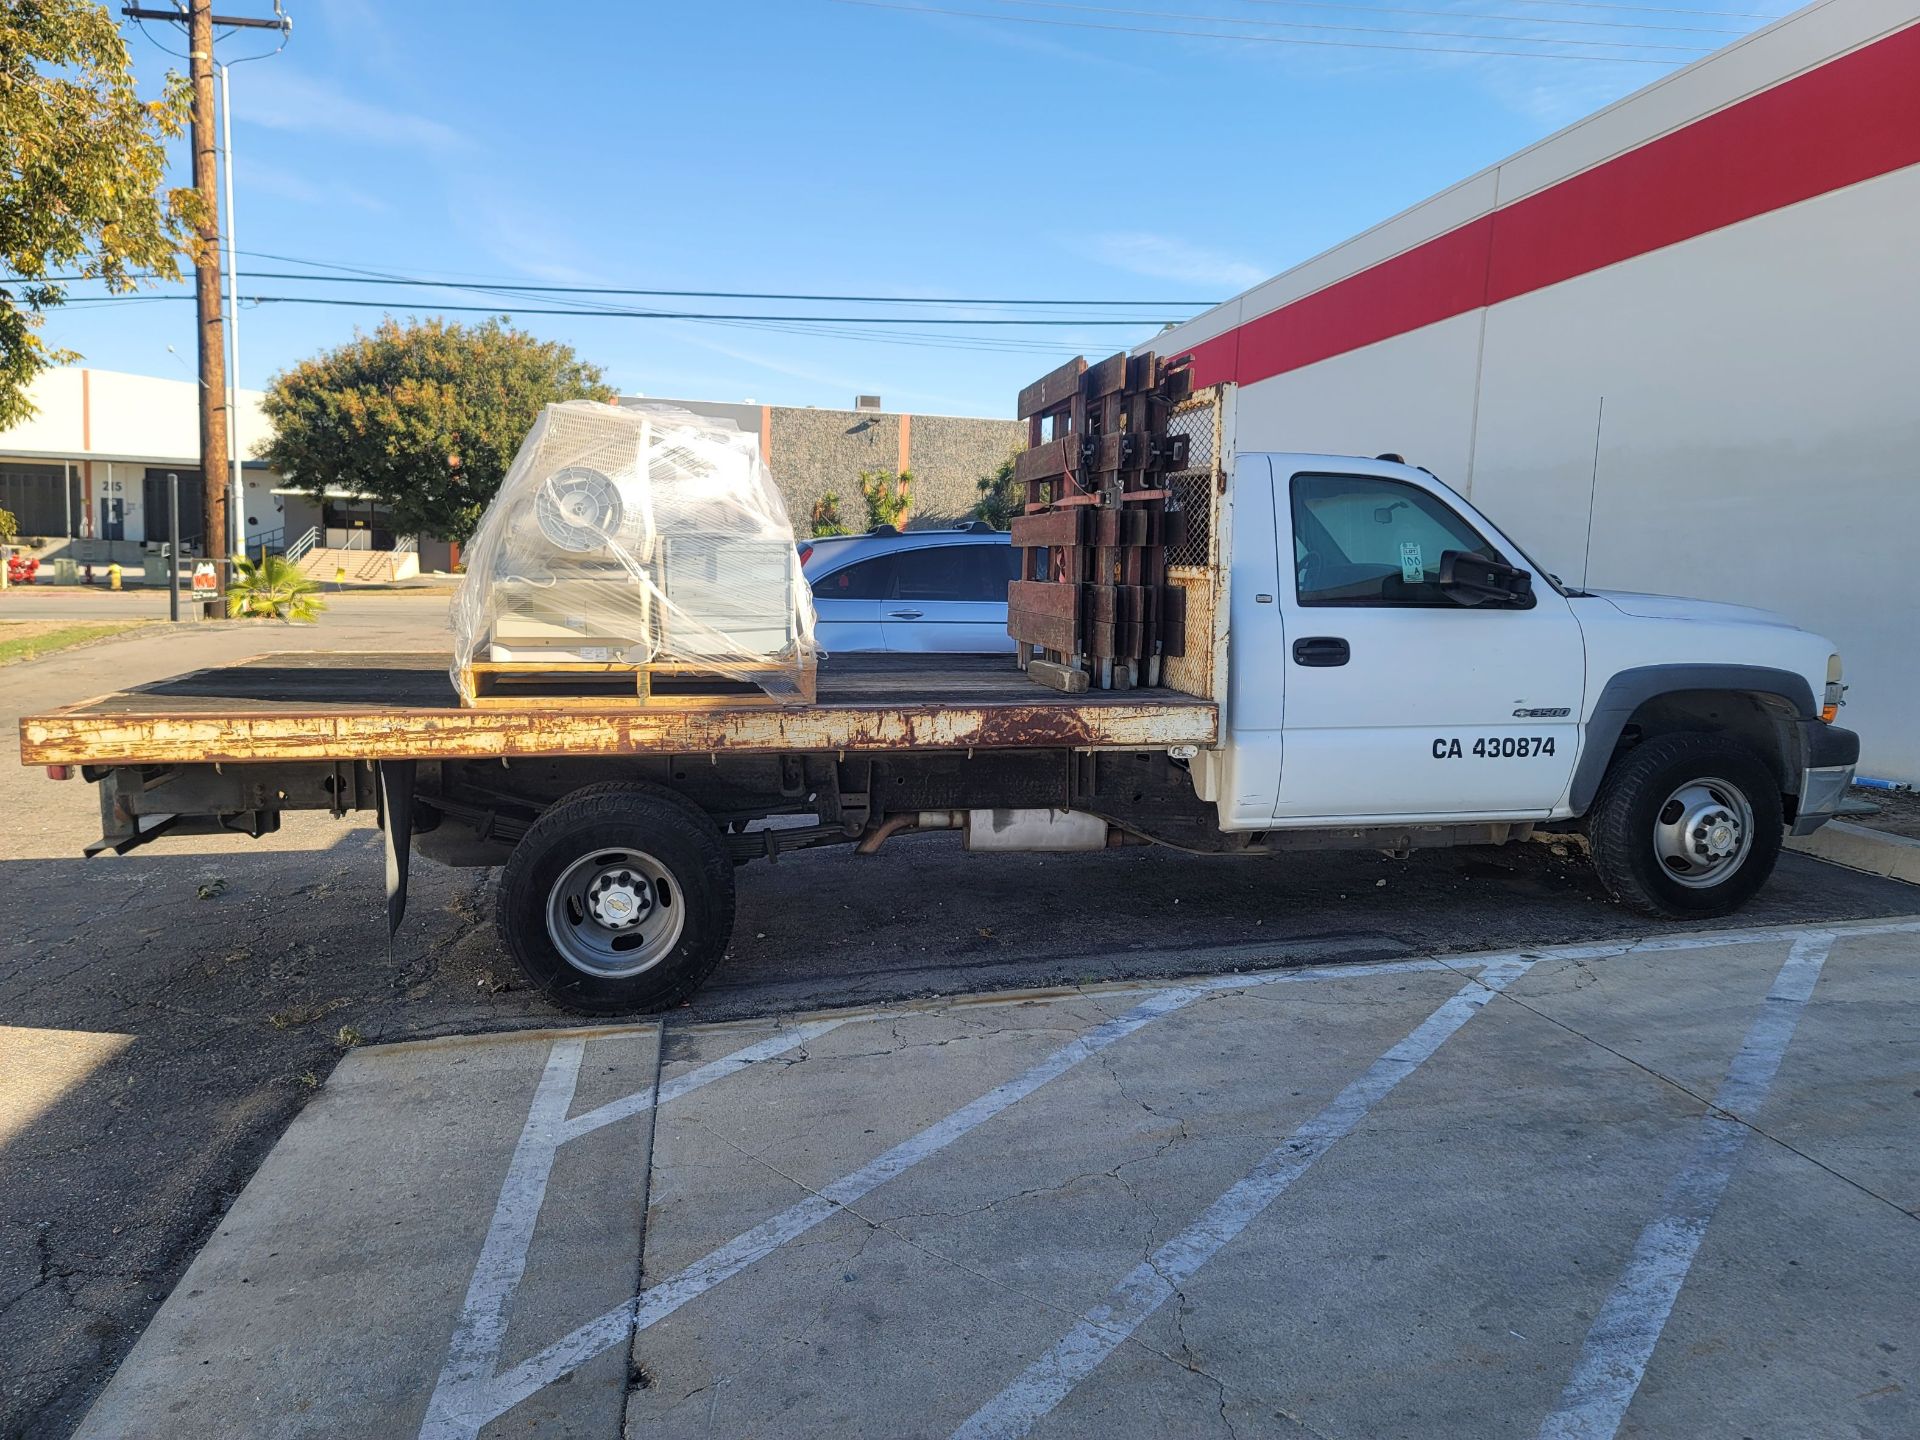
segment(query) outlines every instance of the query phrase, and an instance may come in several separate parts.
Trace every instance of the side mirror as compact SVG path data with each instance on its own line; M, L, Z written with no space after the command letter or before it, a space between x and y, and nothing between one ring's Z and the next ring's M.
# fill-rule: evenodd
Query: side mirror
M1437 583L1442 591L1459 604L1472 606L1491 601L1522 607L1533 603L1532 578L1529 572L1485 557L1475 552L1449 550L1442 553Z

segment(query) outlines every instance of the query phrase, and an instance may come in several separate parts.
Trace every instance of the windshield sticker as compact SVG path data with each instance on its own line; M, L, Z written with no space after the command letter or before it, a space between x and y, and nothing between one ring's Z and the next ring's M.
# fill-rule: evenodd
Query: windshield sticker
M1421 583L1425 576L1422 548L1419 542L1411 541L1403 541L1400 545L1400 562L1403 581L1410 583Z

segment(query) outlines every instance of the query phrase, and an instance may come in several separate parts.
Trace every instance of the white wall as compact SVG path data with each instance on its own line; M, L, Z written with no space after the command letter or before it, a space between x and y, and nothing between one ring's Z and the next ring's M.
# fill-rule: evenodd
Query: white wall
M1372 455L1395 453L1429 469L1457 489L1466 483L1473 431L1475 373L1483 312L1476 311L1244 388L1236 421L1237 443L1241 449Z
M194 380L152 377L80 367L67 367L41 373L28 392L39 413L19 425L0 432L0 454L43 454L74 458L111 455L137 457L159 463L198 464L198 385ZM242 458L250 458L256 445L271 433L260 408L262 392L242 389L235 408Z
M165 538L166 514L146 514L143 478L146 467L198 469L198 381L144 376L71 366L41 373L29 389L37 414L0 434L0 456L92 462L91 525L98 534L102 501L117 498L124 503L124 536L129 542ZM280 479L264 472L244 477L247 512L262 523L247 528L250 535L282 525L280 502L267 493ZM261 408L262 391L241 390L233 410L243 459L271 434Z
M247 471L242 478L245 516L245 533L250 540L285 527L284 500L270 493L275 487L284 487L284 479L271 472ZM285 540L290 541L299 537L286 535Z
M1488 313L1473 498L1511 528L1543 564L1570 578L1579 577L1599 397L1605 394L1588 581L1593 586L1696 594L1768 607L1839 642L1852 688L1844 722L1863 733L1863 771L1920 781L1920 594L1911 577L1911 553L1920 529L1920 293L1911 267L1920 242L1920 167L1912 167L1497 306Z
M1547 568L1576 583L1582 575L1590 484L1594 491L1588 585L1694 595L1768 607L1838 642L1851 686L1843 722L1863 735L1862 772L1920 782L1920 587L1911 558L1920 525L1920 298L1912 261L1920 249L1920 167L1910 167L1495 306L1243 388L1238 399L1241 446L1357 453L1397 450L1465 490ZM1603 394L1605 406L1595 483L1595 422ZM1484 317L1477 391L1474 347Z

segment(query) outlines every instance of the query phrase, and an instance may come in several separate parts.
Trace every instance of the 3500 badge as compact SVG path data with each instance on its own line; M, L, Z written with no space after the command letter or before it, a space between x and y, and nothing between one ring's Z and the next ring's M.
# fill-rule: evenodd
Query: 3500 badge
M1432 742L1432 756L1436 759L1463 758L1469 755L1476 758L1526 758L1555 755L1555 738L1550 736L1508 736L1476 739L1466 748L1458 738L1435 738Z

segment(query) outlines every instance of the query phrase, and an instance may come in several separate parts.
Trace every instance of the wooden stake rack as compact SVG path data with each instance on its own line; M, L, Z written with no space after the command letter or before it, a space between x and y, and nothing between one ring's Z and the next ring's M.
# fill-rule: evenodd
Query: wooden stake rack
M1017 415L1029 423L1029 447L1015 459L1015 480L1025 486L1025 513L1012 521L1013 545L1022 550L1019 578L1010 584L1008 632L1017 642L1018 664L1032 679L1069 692L1158 685L1162 658L1184 654L1184 591L1166 584L1166 549L1185 536L1184 515L1169 502L1164 476L1187 465L1188 437L1166 433L1169 413L1190 391L1189 371L1165 366L1153 355L1122 354L1092 366L1080 357L1021 390Z

